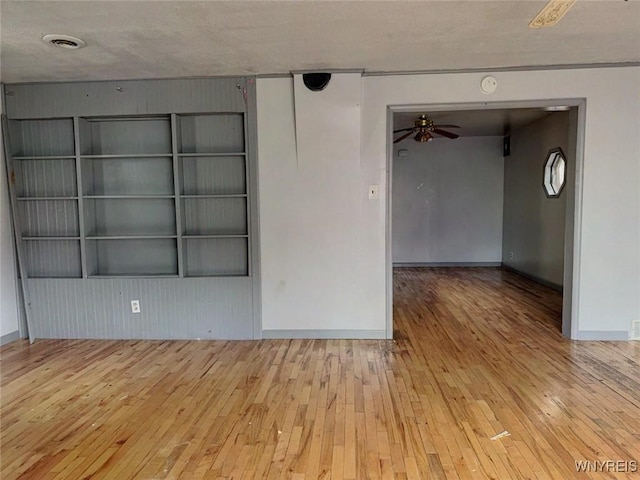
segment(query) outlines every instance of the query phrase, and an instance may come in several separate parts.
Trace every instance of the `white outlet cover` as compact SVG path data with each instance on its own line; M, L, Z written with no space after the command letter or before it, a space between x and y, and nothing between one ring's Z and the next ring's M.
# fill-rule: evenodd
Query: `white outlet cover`
M370 200L374 200L378 199L378 185L369 185L369 198Z
M132 313L140 313L140 305L139 300L132 300L131 303L131 307Z

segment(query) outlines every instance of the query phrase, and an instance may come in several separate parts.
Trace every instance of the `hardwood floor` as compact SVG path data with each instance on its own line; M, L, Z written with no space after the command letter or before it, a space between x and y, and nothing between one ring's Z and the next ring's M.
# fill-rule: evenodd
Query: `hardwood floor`
M560 298L557 293L499 269L406 269L395 271L395 341L312 340L218 341L59 341L15 342L1 348L1 479L15 479L251 479L256 478L327 479L407 478L506 479L638 478L633 461L640 461L640 344L636 342L571 342L560 336ZM605 466L609 472L576 473L576 460L629 462ZM509 436L491 439L508 430Z

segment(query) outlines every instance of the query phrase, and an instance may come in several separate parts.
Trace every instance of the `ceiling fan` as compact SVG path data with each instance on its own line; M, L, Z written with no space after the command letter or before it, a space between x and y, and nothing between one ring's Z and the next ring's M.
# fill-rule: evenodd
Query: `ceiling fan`
M455 139L459 137L459 135L441 129L444 128L461 128L456 125L434 125L434 123L426 114L422 114L414 122L414 126L412 127L396 130L392 133L408 132L395 139L393 143L397 143L414 134L415 132L414 140L421 143L428 142L433 140L433 133L444 136L451 139Z

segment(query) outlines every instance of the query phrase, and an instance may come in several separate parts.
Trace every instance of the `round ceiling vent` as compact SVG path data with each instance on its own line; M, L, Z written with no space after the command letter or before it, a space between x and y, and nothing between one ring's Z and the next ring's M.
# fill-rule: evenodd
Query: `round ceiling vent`
M68 35L58 34L47 34L42 37L42 42L58 47L68 49L78 49L87 45L82 39Z

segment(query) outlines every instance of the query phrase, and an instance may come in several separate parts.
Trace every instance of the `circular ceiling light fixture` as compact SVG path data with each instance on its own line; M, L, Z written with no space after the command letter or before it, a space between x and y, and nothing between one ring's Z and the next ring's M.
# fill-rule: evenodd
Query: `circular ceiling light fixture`
M47 44L66 49L70 49L72 50L79 49L87 45L82 39L73 36L61 34L47 34L42 37L42 41Z

